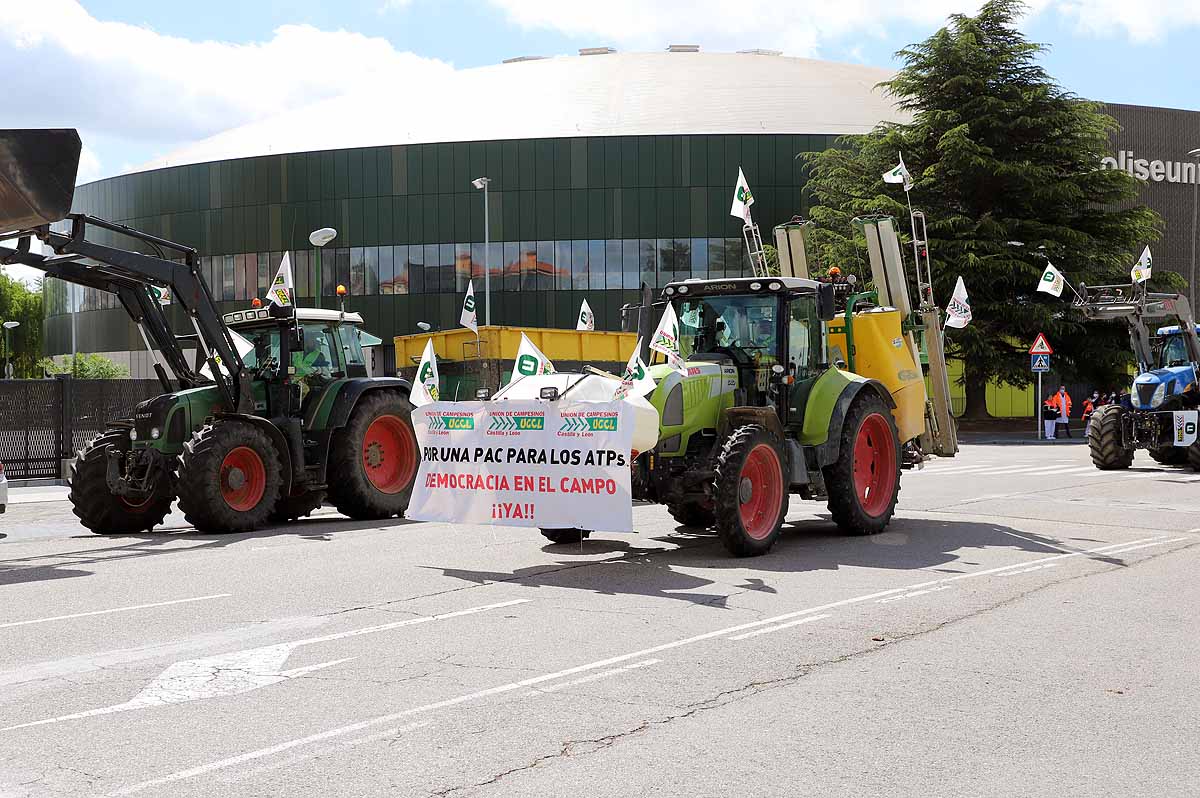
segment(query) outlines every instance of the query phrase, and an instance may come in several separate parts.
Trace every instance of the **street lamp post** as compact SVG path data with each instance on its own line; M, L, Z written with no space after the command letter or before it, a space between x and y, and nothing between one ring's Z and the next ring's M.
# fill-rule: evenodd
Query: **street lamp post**
M11 379L13 376L13 370L11 360L11 352L9 335L9 331L21 325L19 321L3 321L4 337L5 369L5 376Z
M1195 148L1188 152L1189 157L1196 161L1196 171L1193 175L1193 207L1191 251L1191 259L1189 277L1189 296L1194 314L1196 301L1196 291L1195 286L1197 274L1197 187L1200 182L1200 148Z
M489 261L490 239L488 196L488 186L491 178L481 177L472 181L472 185L477 189L482 189L484 201L484 222L485 244L484 256L485 284L484 290L485 296L485 326L490 326L490 272Z
M315 297L315 306L320 309L321 305L322 277L321 260L322 248L337 237L337 231L332 228L321 228L310 233L309 241L316 249L315 278L316 286L314 291Z

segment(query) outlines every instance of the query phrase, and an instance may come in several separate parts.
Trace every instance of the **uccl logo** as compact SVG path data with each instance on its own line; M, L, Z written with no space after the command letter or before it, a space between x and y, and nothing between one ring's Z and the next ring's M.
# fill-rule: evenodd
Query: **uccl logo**
M543 430L545 425L544 414L531 414L497 415L492 416L489 429L506 431Z
M1184 415L1180 414L1176 414L1175 419L1175 439L1176 443L1183 444L1188 441L1195 438L1197 433L1197 426L1195 422L1188 421Z
M428 420L430 430L473 430L475 421L474 417L466 416L429 415Z

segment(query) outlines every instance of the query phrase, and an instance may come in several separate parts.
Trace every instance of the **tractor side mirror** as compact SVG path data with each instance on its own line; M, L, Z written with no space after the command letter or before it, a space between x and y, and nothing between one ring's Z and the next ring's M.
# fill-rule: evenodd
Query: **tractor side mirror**
M557 399L559 395L559 391L557 387L551 386L541 387L539 394L540 399L549 401L553 401Z
M834 303L834 285L831 283L819 283L817 289L817 308L820 321L832 321L836 316L836 311Z
M475 400L485 401L490 398L490 390L485 387L475 390Z

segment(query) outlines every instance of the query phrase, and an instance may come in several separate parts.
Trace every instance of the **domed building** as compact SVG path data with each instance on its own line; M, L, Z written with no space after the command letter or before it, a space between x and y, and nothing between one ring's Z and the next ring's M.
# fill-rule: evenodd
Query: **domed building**
M348 287L347 308L361 312L370 330L390 344L393 335L416 332L418 321L443 329L455 326L468 280L473 279L482 322L486 316L485 268L490 277L490 319L493 324L573 328L581 300L588 299L599 329L617 329L621 304L634 300L640 282L658 286L679 278L741 275L748 270L739 221L728 214L739 166L755 194L754 215L766 238L771 227L809 209L803 153L829 148L840 135L866 132L882 121L905 119L878 85L891 73L877 68L781 56L777 52L703 53L692 47L673 47L662 53L618 53L598 47L571 57L517 58L496 66L449 72L441 82L397 86L386 94L357 92L212 136L126 174L79 186L74 208L197 248L205 277L224 310L241 308L263 294L285 251L291 253L300 304L334 307L336 285ZM76 345L127 363L134 377L152 375L149 355L113 297L86 290L76 320ZM71 322L65 284L46 280L48 354L71 352ZM311 230L335 228L338 236L319 252L308 242ZM485 196L471 181L486 176L489 246L485 248ZM1142 114L1160 110L1113 106ZM380 359L392 368L390 349Z

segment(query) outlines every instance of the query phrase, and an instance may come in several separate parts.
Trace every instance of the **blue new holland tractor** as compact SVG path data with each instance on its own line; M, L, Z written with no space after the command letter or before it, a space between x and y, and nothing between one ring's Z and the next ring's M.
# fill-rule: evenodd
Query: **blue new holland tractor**
M1130 407L1119 404L1101 406L1092 417L1087 437L1094 466L1103 470L1124 469L1132 465L1135 449L1146 449L1156 462L1173 465L1188 464L1200 471L1200 444L1197 440L1197 420L1200 416L1200 386L1197 379L1200 366L1200 339L1187 299L1181 295L1147 292L1143 285L1080 287L1083 299L1075 303L1089 319L1123 320L1129 328L1132 346L1139 368L1130 392ZM1172 325L1159 327L1151 337L1148 321L1173 321Z

